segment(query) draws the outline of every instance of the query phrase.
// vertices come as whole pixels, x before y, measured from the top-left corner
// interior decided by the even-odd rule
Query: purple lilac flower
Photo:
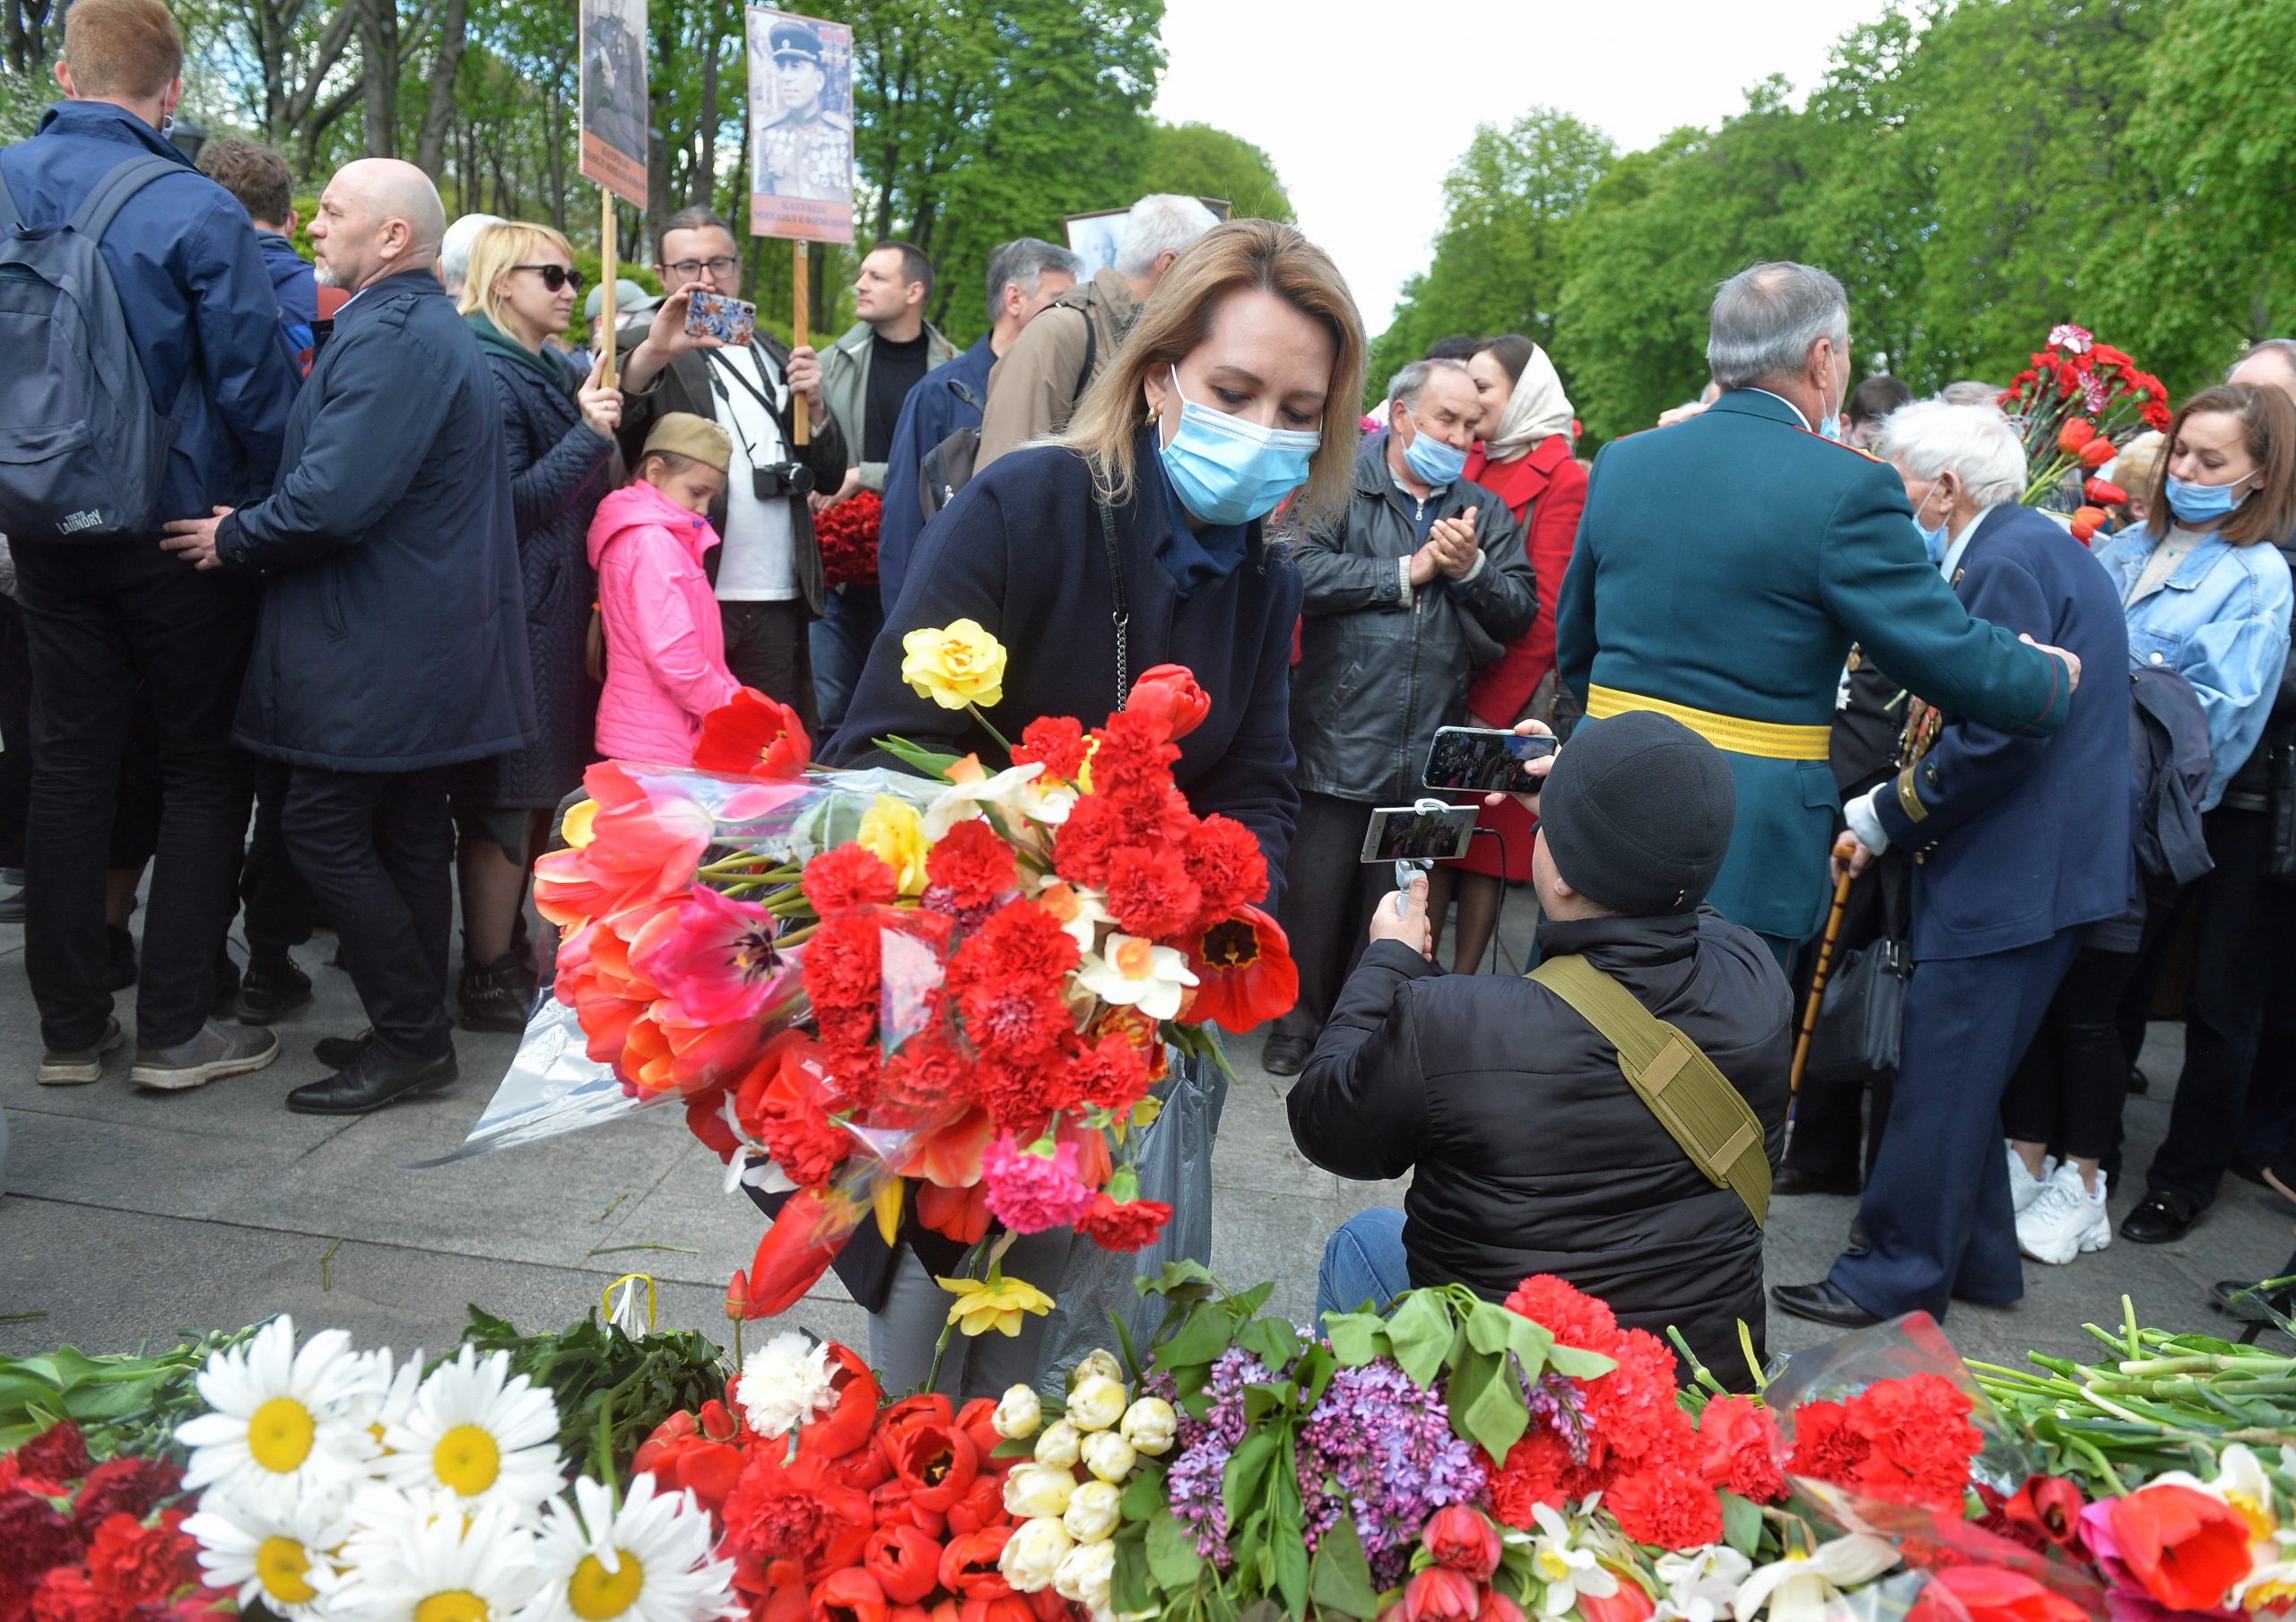
[[[1232,1347],[1213,1363],[1205,1390],[1213,1400],[1205,1419],[1196,1420],[1182,1408],[1176,1436],[1178,1452],[1165,1481],[1174,1515],[1195,1530],[1197,1552],[1224,1572],[1231,1566],[1222,1486],[1225,1465],[1246,1435],[1245,1387],[1272,1379],[1270,1372],[1256,1356]]]
[[[1387,1588],[1400,1581],[1423,1526],[1438,1508],[1476,1498],[1485,1488],[1485,1474],[1471,1445],[1453,1434],[1442,1394],[1422,1390],[1392,1359],[1382,1358],[1362,1367],[1344,1369],[1335,1375],[1300,1436],[1299,1471],[1309,1519],[1308,1547],[1335,1522],[1343,1505],[1351,1513],[1378,1586]],[[1326,1480],[1335,1482],[1336,1493],[1325,1490]]]
[[[1587,1462],[1595,1421],[1586,1409],[1584,1387],[1577,1381],[1548,1370],[1533,1384],[1526,1400],[1532,1426],[1546,1425],[1565,1443],[1574,1465],[1583,1467]]]

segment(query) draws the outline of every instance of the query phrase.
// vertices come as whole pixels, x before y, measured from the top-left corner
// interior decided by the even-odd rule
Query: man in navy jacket
[[[445,808],[448,767],[517,750],[532,739],[534,711],[507,461],[494,384],[484,356],[433,274],[445,219],[436,191],[420,169],[393,160],[350,163],[328,184],[310,230],[323,277],[352,292],[290,420],[285,470],[272,497],[215,519],[170,525],[168,546],[204,570],[222,567],[265,580],[260,628],[235,732],[242,746],[292,768],[281,821],[290,853],[339,937],[372,1037],[320,1044],[320,1055],[340,1072],[291,1092],[288,1107],[303,1113],[354,1114],[452,1080],[457,1071],[446,1008],[452,842]]]
[[[2066,724],[2052,736],[2004,732],[1917,707],[1902,771],[1844,808],[1860,847],[1854,868],[1891,845],[1914,852],[1910,956],[1916,965],[1904,1012],[1902,1053],[1885,1137],[1859,1213],[1866,1244],[1839,1257],[1826,1280],[1772,1289],[1781,1309],[1851,1328],[1918,1309],[1942,1318],[1952,1298],[1999,1304],[2020,1298],[2022,1287],[2000,1115],[2002,1094],[2090,925],[2121,914],[2129,900],[2128,684],[2099,679],[2073,693]],[[1892,414],[1883,427],[1882,446],[1902,476],[1918,523],[1938,516],[1946,543],[1941,569],[1972,617],[2074,653],[2089,671],[2111,671],[2125,658],[2126,624],[2109,577],[2089,551],[2041,513],[2015,504],[2027,473],[2013,429],[1991,407],[1922,403]]]
[[[13,548],[35,694],[31,730],[37,748],[26,848],[27,967],[43,1026],[42,1083],[98,1081],[106,1053],[124,1040],[104,981],[109,954],[103,905],[107,842],[118,774],[140,687],[157,726],[163,808],[144,937],[135,1081],[177,1089],[267,1063],[277,1051],[272,1037],[207,1022],[216,952],[231,911],[248,805],[230,748],[230,720],[253,629],[256,594],[245,580],[188,574],[166,557],[152,536],[91,542],[20,542]],[[162,134],[181,96],[182,39],[161,0],[82,0],[70,10],[57,78],[66,100],[47,110],[35,137],[0,154],[0,171],[27,227],[69,221],[106,178],[126,162],[154,157],[171,166],[126,200],[99,244],[155,408],[177,421],[154,524],[257,498],[271,487],[298,383],[270,281],[244,209],[222,187],[196,172]]]

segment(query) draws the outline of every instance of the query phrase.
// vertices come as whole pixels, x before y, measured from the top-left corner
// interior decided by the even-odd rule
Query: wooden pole
[[[617,217],[614,195],[610,190],[601,186],[602,214],[601,256],[602,300],[601,305],[601,383],[607,387],[615,387],[618,372],[616,360]]]
[[[1846,834],[1834,848],[1833,853],[1840,869],[1794,1054],[1789,1080],[1789,1103],[1797,1097],[1848,897],[1853,882],[1848,865],[1856,847],[1855,838]]]
[[[810,343],[809,313],[810,293],[807,243],[801,240],[793,242],[793,335],[795,347],[805,347]],[[802,393],[796,393],[794,402],[794,444],[804,447],[810,443],[809,399]]]

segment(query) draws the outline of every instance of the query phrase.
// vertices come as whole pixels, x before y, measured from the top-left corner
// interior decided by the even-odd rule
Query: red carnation
[[[1213,919],[1227,917],[1241,906],[1264,900],[1269,885],[1265,857],[1256,837],[1240,823],[1217,813],[1203,818],[1186,844],[1184,857],[1188,877],[1203,893],[1203,916]]]
[[[878,583],[878,553],[883,516],[883,498],[874,490],[862,490],[823,509],[814,520],[815,537],[822,558],[825,585],[831,587],[851,585],[873,585]]]
[[[1056,1055],[1016,1055],[1009,1058],[984,1057],[974,1070],[975,1092],[997,1129],[1024,1141],[1040,1135],[1050,1115],[1074,1101],[1065,1082],[1068,1066]]]
[[[1161,941],[1187,931],[1205,909],[1205,897],[1168,850],[1156,846],[1134,846],[1117,851],[1111,862],[1107,889],[1110,907],[1118,926],[1126,933]]]
[[[876,911],[857,909],[826,918],[804,950],[803,982],[813,1003],[823,1039],[833,1045],[863,1044],[871,1039],[882,991],[880,921]]]
[[[702,771],[772,781],[787,781],[802,776],[811,760],[811,742],[795,709],[744,686],[726,703],[704,716],[693,758],[695,767]]]
[[[1853,1484],[1874,1496],[1892,1501],[1926,1505],[1944,1514],[1959,1514],[1968,1489],[1970,1463],[1983,1446],[1982,1436],[1968,1419],[1973,1404],[1969,1394],[1942,1375],[1926,1373],[1905,1378],[1878,1381],[1848,1403],[1850,1419],[1868,1440],[1868,1450]]]
[[[1587,1403],[1590,1423],[1604,1440],[1610,1458],[1655,1464],[1694,1456],[1694,1438],[1690,1421],[1676,1401],[1675,1363],[1670,1348],[1645,1331],[1627,1329],[1605,1352],[1618,1363],[1612,1372],[1588,1383]]]
[[[1079,1055],[1071,1066],[1074,1090],[1084,1104],[1115,1112],[1126,1110],[1145,1095],[1154,1080],[1139,1049],[1125,1033],[1113,1031],[1102,1035]]]
[[[1842,1403],[1809,1401],[1793,1410],[1794,1441],[1787,1472],[1839,1485],[1853,1484],[1870,1451],[1870,1444]]]
[[[46,1500],[19,1488],[0,1492],[0,1556],[7,1563],[0,1567],[0,1583],[11,1579],[28,1581],[47,1569],[80,1558],[83,1534]]]
[[[1074,1019],[1058,985],[1021,978],[1004,982],[976,981],[959,995],[966,1034],[985,1056],[1006,1059],[1038,1059],[1056,1054],[1063,1037],[1074,1034]]]
[[[857,843],[848,842],[808,861],[800,884],[817,914],[825,918],[854,907],[892,904],[899,895],[898,875],[883,859]]]
[[[936,890],[944,891],[956,911],[969,912],[992,904],[1013,889],[1018,883],[1013,849],[999,837],[986,819],[977,818],[957,823],[926,854],[926,880]]]
[[[1787,1488],[1775,1458],[1780,1444],[1768,1409],[1744,1396],[1721,1396],[1709,1401],[1700,1416],[1698,1433],[1703,1478],[1709,1486],[1726,1489],[1758,1505],[1781,1501],[1787,1496]]]
[[[22,1475],[60,1485],[76,1481],[90,1472],[93,1463],[78,1426],[68,1419],[57,1423],[23,1444],[12,1456]]]
[[[770,1452],[754,1453],[723,1509],[726,1540],[736,1557],[736,1583],[746,1592],[763,1594],[774,1588],[819,1581],[823,1574],[858,1562],[872,1526],[866,1495],[840,1481],[828,1461],[802,1452],[786,1463]]]
[[[1170,742],[1161,721],[1147,715],[1127,711],[1111,715],[1104,726],[1094,730],[1100,745],[1092,760],[1093,793],[1118,798],[1133,792],[1152,794],[1170,785],[1170,766],[1179,759],[1180,750]]]
[[[29,1610],[22,1613],[34,1622],[117,1622],[122,1609],[111,1598],[96,1591],[85,1568],[74,1564],[48,1570],[31,1591]]]
[[[1011,751],[1014,765],[1041,763],[1044,768],[1043,777],[1074,784],[1080,779],[1091,753],[1080,722],[1070,716],[1047,716],[1032,721],[1023,729],[1020,744]]]
[[[1602,1505],[1615,1515],[1622,1531],[1634,1541],[1683,1551],[1721,1541],[1724,1527],[1719,1500],[1714,1490],[1671,1458],[1634,1471],[1615,1481],[1605,1494]]]
[[[182,1474],[179,1468],[165,1462],[119,1456],[94,1468],[80,1489],[74,1505],[74,1515],[83,1523],[93,1524],[112,1514],[125,1514],[140,1522],[161,1503],[177,1496],[181,1492]]]
[[[1493,1514],[1509,1525],[1526,1530],[1535,1528],[1535,1508],[1542,1504],[1559,1508],[1569,1500],[1582,1497],[1602,1486],[1596,1470],[1574,1464],[1567,1444],[1551,1429],[1540,1425],[1526,1434],[1509,1450],[1502,1464],[1483,1457],[1490,1485]]]
[[[1142,1200],[1118,1203],[1103,1192],[1096,1193],[1092,1205],[1075,1223],[1075,1229],[1107,1252],[1120,1253],[1138,1252],[1154,1243],[1173,1211],[1168,1203]]]
[[[1015,899],[998,909],[959,949],[950,966],[953,984],[1022,976],[1057,985],[1079,961],[1081,950],[1055,916],[1031,901]]]
[[[201,1581],[196,1543],[179,1530],[180,1513],[166,1516],[147,1527],[137,1515],[122,1513],[110,1514],[96,1526],[87,1556],[91,1586],[122,1608],[164,1601],[179,1589],[197,1584]]]
[[[1094,793],[1079,799],[1061,828],[1055,846],[1054,863],[1057,876],[1072,884],[1100,888],[1106,885],[1114,854],[1129,845],[1135,836],[1123,809],[1114,801]]]
[[[1606,1353],[1620,1333],[1615,1318],[1606,1304],[1552,1275],[1542,1274],[1525,1279],[1503,1303],[1506,1309],[1539,1323],[1565,1346]]]

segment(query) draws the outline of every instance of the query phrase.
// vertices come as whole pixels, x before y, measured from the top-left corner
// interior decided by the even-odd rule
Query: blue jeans
[[[1396,1295],[1411,1288],[1404,1242],[1405,1213],[1389,1208],[1372,1208],[1350,1218],[1327,1241],[1319,1268],[1317,1308],[1318,1322],[1325,1313],[1358,1311],[1368,1298],[1376,1309],[1384,1310]]]
[[[829,592],[824,617],[809,626],[809,646],[823,740],[834,735],[842,721],[884,617],[879,586],[853,585]]]

